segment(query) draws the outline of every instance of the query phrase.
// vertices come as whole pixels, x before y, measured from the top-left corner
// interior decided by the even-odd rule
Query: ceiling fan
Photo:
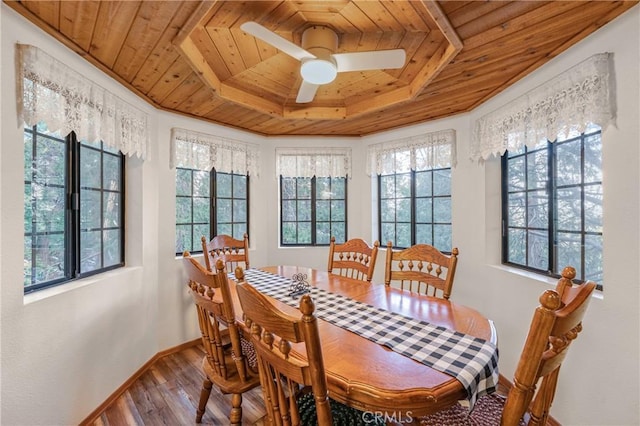
[[[361,71],[379,69],[396,69],[404,66],[406,57],[404,49],[398,49],[343,53],[335,53],[338,46],[338,36],[333,30],[327,27],[317,25],[306,29],[302,35],[302,48],[255,22],[244,22],[240,27],[243,31],[273,46],[301,62],[300,72],[303,80],[296,98],[296,103],[307,103],[312,101],[319,86],[333,81],[336,77],[338,72]]]

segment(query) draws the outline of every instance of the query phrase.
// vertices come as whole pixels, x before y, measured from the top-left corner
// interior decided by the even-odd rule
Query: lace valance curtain
[[[32,126],[41,121],[45,122],[49,130],[63,136],[74,130],[78,139],[93,142],[102,141],[111,148],[118,149],[124,154],[145,158],[149,141],[149,123],[148,114],[126,102],[38,48],[30,45],[16,44],[18,69],[17,84],[18,124]]]
[[[259,177],[259,150],[257,145],[221,137],[173,127],[171,137],[171,145],[170,168],[181,167],[208,171],[214,168],[218,172],[255,176]]]
[[[369,146],[367,152],[367,174],[370,176],[400,172],[406,172],[410,170],[425,170],[435,168],[455,167],[456,163],[456,137],[455,130],[450,129],[437,132],[433,132]]]
[[[350,148],[276,148],[276,176],[291,177],[351,177],[351,170],[352,154]]]
[[[518,98],[506,105],[480,118],[475,122],[471,152],[472,160],[486,159],[492,155],[501,155],[507,150],[519,150],[525,145],[532,146],[542,140],[555,141],[560,134],[566,136],[575,131],[582,133],[589,124],[595,124],[604,129],[615,120],[615,106],[613,74],[613,59],[611,53],[601,53],[591,57],[535,89]]]

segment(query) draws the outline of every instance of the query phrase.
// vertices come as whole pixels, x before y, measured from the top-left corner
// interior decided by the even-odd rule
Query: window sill
[[[493,268],[499,270],[509,273],[513,274],[545,284],[551,289],[555,289],[558,279],[553,277],[548,277],[534,272],[521,269],[501,264],[499,265],[487,265]],[[599,299],[603,299],[603,295],[602,291],[597,290],[592,293],[592,297]]]
[[[124,267],[115,269],[85,278],[68,282],[49,288],[47,288],[24,295],[23,301],[25,306],[43,300],[63,294],[98,282],[128,274],[137,269],[141,269],[141,266],[129,267]]]

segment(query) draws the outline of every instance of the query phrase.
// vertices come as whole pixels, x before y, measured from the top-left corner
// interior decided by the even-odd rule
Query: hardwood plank
[[[160,105],[167,95],[172,91],[190,75],[192,74],[192,69],[180,56],[167,70],[149,92],[148,96]]]
[[[113,69],[114,64],[133,21],[141,4],[141,1],[114,2],[101,2],[98,13],[89,51],[90,54],[110,69]]]
[[[139,9],[113,67],[114,71],[127,81],[132,81],[142,65],[156,46],[164,31],[173,18],[175,14],[180,7],[180,2],[143,2]]]
[[[171,43],[177,36],[181,29],[195,10],[198,4],[197,2],[181,2],[181,6],[160,37],[156,46],[139,69],[131,84],[146,94],[168,68],[175,61],[179,54]]]
[[[45,22],[52,27],[58,30],[60,29],[60,4],[65,2],[53,1],[46,1],[22,0],[21,2],[29,11],[38,16]]]
[[[404,31],[417,32],[424,32],[428,33],[431,29],[423,20],[416,17],[414,10],[409,2],[402,0],[388,0],[381,3],[387,10],[389,14],[393,15],[401,25]]]
[[[96,23],[98,12],[100,6],[99,1],[74,1],[74,2],[60,1],[60,14],[59,18],[60,32],[73,41],[85,51],[89,51]],[[53,4],[58,2],[49,2]]]
[[[359,9],[372,21],[376,23],[380,31],[404,31],[404,27],[392,14],[388,13],[388,9],[385,9],[384,2],[368,0],[366,1],[357,1],[356,4]]]

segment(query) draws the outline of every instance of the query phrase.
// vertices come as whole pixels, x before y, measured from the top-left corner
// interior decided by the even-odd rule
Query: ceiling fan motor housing
[[[337,75],[337,66],[334,59],[330,56],[337,50],[338,44],[338,37],[336,33],[329,28],[320,26],[313,26],[304,31],[302,35],[302,47],[310,53],[316,56],[316,58],[303,59],[300,71],[304,80],[316,84],[325,84],[334,80]]]

